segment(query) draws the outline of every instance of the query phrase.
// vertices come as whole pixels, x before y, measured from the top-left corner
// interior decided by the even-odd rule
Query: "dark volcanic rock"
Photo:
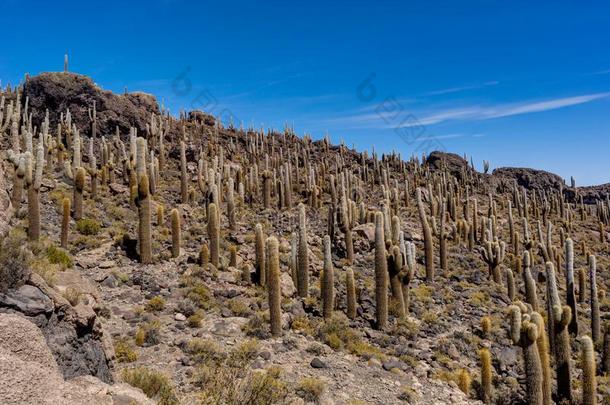
[[[427,158],[426,162],[432,170],[439,170],[446,167],[450,173],[456,176],[461,176],[461,174],[464,169],[469,170],[469,165],[467,161],[459,155],[451,153],[447,153],[438,151],[433,151]]]
[[[83,135],[90,136],[90,123],[88,115],[88,109],[93,107],[95,101],[97,112],[97,126],[99,135],[113,134],[117,125],[122,134],[127,135],[131,126],[138,128],[139,133],[144,133],[146,129],[146,124],[150,119],[151,113],[159,113],[159,108],[156,100],[153,96],[143,93],[129,93],[122,95],[118,95],[100,88],[88,77],[72,73],[54,72],[47,72],[27,79],[24,86],[24,96],[29,98],[30,111],[32,112],[34,124],[39,126],[44,119],[46,110],[49,110],[51,126],[53,132],[61,115],[69,108],[72,116],[72,121],[81,130]]]
[[[549,188],[558,189],[564,186],[564,180],[559,176],[552,173],[540,170],[524,168],[510,168],[506,167],[495,169],[492,174],[492,177],[500,180],[515,180],[518,185],[530,190],[534,189],[541,190],[548,190]]]

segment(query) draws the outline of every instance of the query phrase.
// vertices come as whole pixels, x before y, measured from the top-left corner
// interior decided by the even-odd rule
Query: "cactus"
[[[511,269],[507,269],[506,271],[507,279],[507,294],[511,302],[515,300],[515,283],[513,271]]]
[[[80,220],[83,216],[83,192],[85,181],[85,169],[79,166],[76,170],[74,184],[74,189],[73,202],[74,210],[73,214],[75,220]]]
[[[235,207],[234,192],[234,181],[231,177],[228,182],[227,197],[227,214],[229,226],[229,229],[233,231],[236,229]]]
[[[593,342],[589,336],[584,336],[580,338],[581,348],[582,381],[582,405],[593,405],[597,404],[597,392],[596,369],[595,355]]]
[[[606,323],[604,329],[604,333],[602,351],[602,356],[601,371],[607,374],[610,374],[610,323]]]
[[[542,405],[544,402],[543,387],[543,372],[541,360],[537,343],[541,331],[536,323],[530,321],[530,315],[522,313],[518,305],[511,305],[509,308],[511,329],[510,334],[514,344],[521,346],[525,363],[526,379],[526,388],[527,403],[531,405]]]
[[[398,315],[401,319],[406,317],[406,311],[404,305],[404,299],[402,289],[402,284],[400,278],[400,273],[403,269],[403,257],[399,247],[396,245],[391,247],[389,256],[388,257],[388,263],[389,279],[393,298],[398,308]]]
[[[416,191],[416,197],[418,208],[420,220],[422,227],[424,239],[425,258],[426,274],[426,280],[429,282],[433,282],[435,269],[434,268],[433,245],[431,228],[430,227],[423,203],[422,198],[422,192],[419,187]]]
[[[60,245],[63,249],[67,249],[68,245],[68,238],[70,218],[70,214],[71,206],[69,198],[64,198],[62,202],[62,225],[61,232]]]
[[[543,401],[544,405],[548,405],[552,404],[552,374],[550,366],[550,355],[548,337],[545,328],[543,316],[536,312],[530,314],[531,321],[538,327],[538,335],[537,344],[542,370],[542,375],[543,379],[542,383],[543,397]]]
[[[187,174],[186,149],[184,140],[180,140],[180,158],[181,180],[180,186],[181,194],[181,202],[185,205],[188,201],[188,183]]]
[[[356,308],[357,304],[356,301],[356,295],[354,275],[352,268],[347,268],[346,273],[346,287],[347,309],[347,314],[348,318],[352,320],[356,318]]]
[[[568,238],[565,245],[566,275],[566,304],[570,307],[572,315],[571,321],[569,325],[569,332],[577,337],[579,328],[578,325],[578,318],[577,314],[575,293],[574,284],[574,248],[572,239]]]
[[[170,217],[171,215],[171,224],[172,246],[171,252],[174,259],[180,255],[181,246],[181,238],[180,215],[178,210],[174,208],[171,212]]]
[[[164,209],[163,205],[159,205],[161,204],[157,205],[157,226],[161,226],[164,222]]]
[[[557,390],[558,402],[565,401],[571,403],[573,398],[571,383],[571,351],[568,328],[572,316],[570,307],[557,305],[553,307],[553,320],[555,323],[555,359],[557,379]]]
[[[210,255],[208,245],[204,243],[201,247],[200,249],[198,263],[202,268],[207,268],[208,263],[209,265],[209,261]]]
[[[266,251],[268,258],[269,264],[268,268],[269,272],[268,277],[268,299],[270,318],[271,332],[272,336],[276,337],[282,334],[281,317],[281,299],[280,280],[279,257],[279,248],[277,239],[273,236],[266,239]]]
[[[219,215],[216,203],[211,203],[208,207],[208,217],[207,230],[210,246],[210,259],[211,263],[215,268],[219,268],[220,262],[219,258],[220,240],[220,236]]]
[[[441,203],[440,219],[438,237],[439,237],[440,257],[440,268],[445,271],[447,270],[447,239],[448,235],[444,229],[445,219],[446,213],[445,215],[445,210],[446,202],[442,198]]]
[[[481,366],[481,379],[482,397],[481,399],[484,404],[491,404],[492,400],[492,371],[491,352],[486,348],[484,348],[479,351]]]
[[[307,298],[309,294],[309,262],[308,253],[307,230],[305,206],[301,203],[299,205],[299,235],[298,258],[297,287],[298,295],[303,298]]]
[[[596,257],[593,255],[589,255],[589,274],[590,296],[591,320],[591,333],[594,344],[600,341],[601,335],[600,316],[600,312],[597,288],[596,275]]]
[[[386,254],[386,248],[384,230],[384,218],[381,212],[375,213],[375,280],[376,312],[377,328],[382,330],[387,326],[388,310],[388,298],[387,294],[388,284],[388,274]]]
[[[526,298],[526,302],[530,304],[535,312],[539,310],[539,305],[537,295],[536,283],[531,273],[531,268],[530,252],[526,250],[523,255],[523,276],[525,288]]]
[[[148,264],[152,262],[152,249],[151,226],[151,199],[149,193],[149,179],[145,172],[139,179],[138,184],[138,192],[137,203],[139,220],[138,233],[139,238],[138,243],[139,248],[140,262],[144,264]]]
[[[35,161],[32,163],[29,153],[26,162],[26,184],[28,188],[28,237],[30,241],[38,241],[40,237],[40,189],[44,165],[44,152],[42,139],[40,140],[37,148]]]
[[[231,245],[229,248],[230,257],[229,262],[229,267],[237,267],[237,248],[235,245]]]
[[[330,319],[332,315],[334,307],[334,270],[332,261],[330,236],[325,235],[323,240],[324,248],[324,257],[323,280],[322,287],[323,285],[323,315],[324,319]]]
[[[261,223],[257,223],[255,227],[255,242],[256,264],[255,268],[256,280],[260,285],[266,285],[266,266],[265,247],[264,243],[265,239]]]
[[[263,188],[263,204],[265,209],[271,209],[271,197],[272,179],[272,175],[270,171],[266,170],[262,172]]]
[[[578,275],[579,282],[578,283],[578,293],[579,291],[578,298],[578,302],[581,303],[585,303],[586,301],[586,281],[587,273],[585,269],[581,267],[579,270]]]

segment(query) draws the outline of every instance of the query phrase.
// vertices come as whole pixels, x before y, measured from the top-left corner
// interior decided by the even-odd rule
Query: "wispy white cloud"
[[[426,95],[431,96],[441,95],[460,92],[479,89],[491,86],[499,85],[499,81],[490,81],[481,84],[475,85],[465,86],[453,87],[432,91],[425,93]]]
[[[388,128],[422,126],[428,126],[451,121],[480,121],[549,111],[587,103],[597,100],[610,97],[610,92],[604,92],[540,101],[533,100],[516,103],[508,103],[488,106],[482,105],[463,106],[458,108],[420,111],[404,108],[399,112],[387,112],[380,104],[376,110],[364,112],[358,111],[350,115],[323,120],[326,125],[339,125],[349,128]]]

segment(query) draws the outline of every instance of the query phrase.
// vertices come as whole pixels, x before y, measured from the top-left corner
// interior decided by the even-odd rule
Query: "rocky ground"
[[[438,269],[434,283],[424,281],[422,230],[414,201],[398,209],[405,238],[417,244],[418,269],[411,285],[410,314],[400,321],[391,303],[389,328],[384,331],[375,330],[374,223],[366,222],[354,227],[354,268],[358,294],[358,317],[352,321],[346,318],[345,253],[340,231],[333,245],[336,296],[335,315],[328,321],[322,319],[319,277],[323,264],[322,237],[326,232],[330,195],[323,193],[322,209],[307,208],[311,287],[311,298],[299,299],[290,274],[290,241],[299,224],[296,203],[289,209],[263,209],[261,201],[238,201],[236,229],[228,229],[226,203],[221,205],[221,265],[218,269],[197,264],[201,245],[207,242],[206,215],[201,194],[188,204],[180,204],[180,172],[178,159],[170,159],[153,197],[154,207],[163,206],[166,212],[160,224],[153,214],[153,264],[142,265],[132,256],[137,231],[137,211],[129,202],[129,191],[120,178],[116,183],[100,186],[96,200],[86,191],[85,216],[91,227],[81,227],[71,220],[68,255],[55,255],[61,228],[61,200],[72,195],[73,181],[57,170],[46,171],[41,191],[42,241],[31,245],[32,255],[28,262],[34,275],[23,285],[0,296],[0,323],[18,323],[15,313],[24,315],[41,329],[42,336],[27,322],[20,326],[36,337],[36,347],[40,347],[44,335],[48,346],[36,370],[53,369],[53,400],[81,389],[96,398],[74,398],[62,403],[146,403],[139,390],[129,391],[120,381],[130,382],[160,403],[275,403],[366,404],[423,403],[448,404],[477,403],[480,397],[479,349],[489,347],[493,361],[493,404],[525,403],[524,374],[521,349],[511,344],[506,323],[506,307],[510,305],[505,286],[492,283],[478,251],[469,249],[465,241],[449,238],[447,270]],[[283,335],[275,338],[269,336],[267,290],[243,280],[243,273],[253,268],[255,259],[254,225],[261,222],[266,235],[274,235],[280,240]],[[470,195],[478,197],[480,216],[485,216],[489,208],[487,194],[491,192],[499,205],[498,224],[501,239],[508,241],[507,205],[514,179],[529,189],[566,187],[558,179],[517,169],[502,169],[489,176],[477,174]],[[575,218],[571,235],[578,247],[583,240],[598,259],[598,281],[602,316],[605,321],[610,310],[607,242],[601,243],[597,217],[589,205],[587,218]],[[186,124],[196,142],[188,148],[192,157],[200,139],[226,149],[226,159],[235,164],[246,164],[238,130],[221,129],[217,138],[211,139],[212,121]],[[467,163],[455,155],[438,155],[428,163],[431,170],[445,170],[457,177],[470,171]],[[26,203],[12,217],[6,209],[10,231],[5,239],[23,245],[28,224]],[[178,258],[171,258],[170,209],[177,208],[181,215],[182,249]],[[36,95],[52,85],[55,90],[42,100],[62,98],[62,81],[40,78],[29,87],[36,89],[32,102],[39,110],[45,106]],[[323,143],[311,144],[313,161],[320,162],[340,153],[355,168],[359,157],[354,151],[332,149],[326,153]],[[361,191],[368,210],[379,210],[383,192],[377,184]],[[20,350],[11,350],[13,344],[0,336],[0,355],[17,363]],[[533,269],[538,278],[539,295],[545,296],[542,258],[536,257]],[[583,330],[588,331],[589,304],[577,304]],[[599,378],[599,397],[610,402],[610,389],[604,376]],[[2,382],[14,392],[36,396],[11,380]],[[197,171],[196,159],[189,159],[188,174],[194,188]],[[24,397],[1,396],[3,403],[25,403]],[[587,267],[584,254],[576,252],[576,269]],[[517,274],[518,297],[525,298],[521,276]],[[229,265],[231,246],[237,247],[237,262]],[[566,288],[563,273],[558,272],[562,297]],[[169,156],[176,157],[176,145],[169,140]],[[504,268],[515,268],[512,256],[504,261]],[[491,328],[482,328],[481,319],[488,316]],[[5,163],[4,169],[10,179],[14,170]],[[577,358],[578,344],[573,341],[573,354]],[[12,184],[1,184],[7,194]],[[293,198],[306,202],[296,191]],[[581,369],[574,367],[575,382]],[[97,376],[93,383],[83,375]],[[562,219],[552,218],[559,227]]]

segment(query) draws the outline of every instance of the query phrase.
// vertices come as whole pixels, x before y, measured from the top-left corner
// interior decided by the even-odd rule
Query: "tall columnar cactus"
[[[145,173],[139,178],[138,185],[137,203],[139,220],[138,233],[139,237],[138,244],[139,248],[140,262],[144,264],[148,264],[152,262],[152,248],[151,225],[151,199],[149,193],[149,180],[147,174]]]
[[[543,380],[542,382],[543,400],[544,405],[548,405],[552,404],[552,372],[550,366],[550,351],[549,344],[543,317],[538,312],[534,312],[530,314],[531,321],[538,327],[538,334],[537,345],[541,363]]]
[[[35,161],[27,160],[26,179],[26,183],[28,187],[28,236],[30,241],[38,241],[40,237],[40,189],[44,165],[44,152],[42,139],[40,140],[37,148]]]
[[[438,237],[439,237],[440,261],[440,268],[445,271],[447,270],[447,241],[448,235],[444,229],[445,225],[446,208],[446,202],[441,198],[441,204],[440,217]]]
[[[181,245],[181,237],[180,214],[178,210],[174,208],[171,212],[170,217],[171,215],[171,224],[172,246],[171,252],[174,259],[180,255]]]
[[[537,291],[536,282],[533,277],[531,273],[531,263],[530,252],[526,250],[523,255],[523,279],[525,287],[526,302],[530,304],[534,311],[539,311],[539,304],[537,295]]]
[[[233,231],[236,229],[235,205],[234,192],[234,181],[231,177],[228,182],[227,197],[227,214],[229,226],[229,229]]]
[[[596,368],[594,345],[593,342],[589,336],[583,336],[580,338],[581,348],[582,382],[582,405],[597,405],[597,391]]]
[[[434,275],[435,269],[433,253],[433,247],[432,232],[429,224],[428,219],[422,199],[422,192],[419,187],[416,191],[416,197],[420,219],[422,227],[424,239],[426,274],[426,280],[430,282],[434,281]]]
[[[386,253],[386,247],[384,231],[384,220],[383,213],[377,212],[375,215],[375,278],[376,312],[377,328],[381,330],[387,327],[388,309],[388,298],[387,294],[388,286],[388,273]]]
[[[604,327],[604,333],[602,351],[602,356],[601,371],[607,374],[610,373],[610,323],[606,323]]]
[[[410,300],[410,283],[413,279],[415,274],[416,264],[416,257],[415,246],[413,242],[406,242],[404,245],[404,254],[406,262],[402,269],[400,274],[400,278],[402,285],[402,292],[404,307],[405,314],[409,314]]]
[[[181,180],[180,184],[181,188],[181,202],[185,205],[188,201],[188,184],[187,171],[186,152],[186,148],[184,140],[180,140],[180,158]]]
[[[281,297],[280,280],[279,257],[279,248],[277,239],[274,236],[267,238],[266,247],[269,263],[268,270],[269,268],[268,281],[268,300],[270,316],[271,333],[274,337],[281,335],[282,331],[281,320]]]
[[[299,206],[299,235],[298,258],[297,287],[299,297],[306,298],[309,294],[309,268],[308,245],[306,213],[304,204],[300,203]]]
[[[589,259],[589,273],[590,295],[591,321],[591,331],[593,342],[595,343],[599,342],[601,335],[600,316],[600,312],[597,288],[596,275],[596,257],[590,254]]]
[[[271,204],[272,206],[271,199],[272,179],[272,175],[270,171],[266,170],[262,172],[263,188],[263,204],[265,209],[271,209]]]
[[[481,247],[480,252],[482,259],[487,263],[489,270],[489,276],[493,279],[495,283],[502,284],[502,276],[500,270],[500,266],[505,259],[506,246],[504,242],[501,242],[496,239],[492,241],[490,238],[485,240],[484,245]]]
[[[354,275],[353,271],[350,266],[346,271],[346,287],[347,309],[347,314],[348,318],[352,320],[356,318],[356,309],[357,305],[356,300],[356,293]]]
[[[574,283],[574,248],[572,239],[568,238],[565,245],[566,275],[566,301],[572,312],[572,317],[569,326],[569,332],[577,337],[578,333],[578,321]]]
[[[210,257],[211,263],[215,268],[219,268],[220,262],[219,256],[220,244],[220,226],[219,213],[216,204],[212,203],[208,207],[208,217],[207,230],[208,236],[210,243]]]
[[[324,279],[322,284],[323,288],[323,313],[324,319],[330,319],[333,313],[334,305],[334,298],[335,294],[334,289],[334,267],[332,262],[330,237],[326,234],[323,241],[324,247],[324,260],[323,275]]]
[[[585,268],[581,267],[578,272],[578,302],[581,303],[585,303],[586,301],[586,284],[587,272]]]
[[[164,217],[165,213],[164,210],[164,206],[158,203],[156,212],[157,220],[157,226],[159,226],[163,225],[164,221]]]
[[[78,167],[76,170],[74,182],[74,194],[73,198],[74,202],[73,204],[74,208],[74,219],[77,220],[81,219],[83,216],[83,192],[85,181],[85,169],[82,167]]]
[[[67,249],[68,245],[68,241],[70,218],[70,214],[71,206],[70,199],[66,197],[62,202],[62,225],[61,232],[60,245],[63,249]]]
[[[511,302],[515,300],[515,296],[516,290],[514,276],[513,272],[511,269],[507,269],[506,273],[507,277],[507,292],[509,299]]]
[[[484,404],[492,404],[492,371],[491,352],[486,348],[484,348],[479,351],[481,366],[481,384],[482,392],[481,390],[482,397],[481,399]]]
[[[402,289],[402,283],[400,279],[400,273],[403,269],[403,256],[399,246],[395,245],[390,248],[390,253],[388,257],[388,268],[390,285],[393,297],[398,309],[398,315],[401,319],[406,317],[406,310],[404,306],[404,299]]]
[[[263,231],[262,225],[258,222],[255,226],[255,245],[256,263],[255,267],[256,281],[261,285],[266,285],[266,268],[265,241],[265,237]]]
[[[555,359],[557,379],[557,394],[559,402],[564,401],[571,403],[573,396],[571,384],[571,352],[570,339],[568,330],[568,326],[572,316],[570,306],[560,306],[558,305],[553,307],[553,320],[555,323]]]
[[[518,305],[512,305],[509,309],[510,314],[511,336],[515,345],[521,346],[525,363],[526,379],[526,387],[527,403],[531,405],[544,405],[543,384],[543,374],[542,365],[537,344],[540,332],[536,323],[530,321],[530,314],[522,314]]]

